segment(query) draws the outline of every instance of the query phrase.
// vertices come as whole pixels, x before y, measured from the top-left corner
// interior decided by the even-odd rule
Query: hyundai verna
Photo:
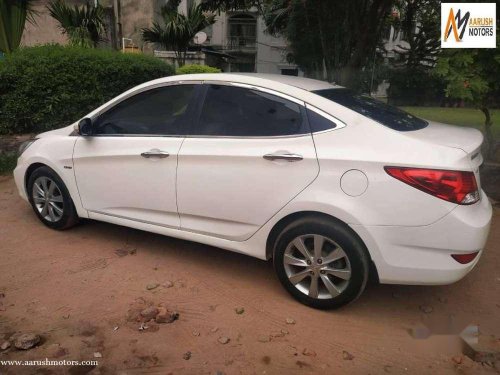
[[[354,300],[361,294],[369,278],[392,284],[438,285],[455,282],[468,273],[478,261],[488,236],[492,208],[480,185],[479,167],[482,162],[480,148],[483,138],[478,130],[425,121],[388,105],[325,82],[289,76],[249,74],[203,74],[163,78],[140,85],[111,100],[68,127],[44,133],[22,145],[14,176],[21,196],[30,203],[39,219],[51,229],[65,229],[75,225],[81,218],[98,220],[206,244],[264,259],[272,259],[279,279],[287,291],[300,302],[316,308],[335,308]]]

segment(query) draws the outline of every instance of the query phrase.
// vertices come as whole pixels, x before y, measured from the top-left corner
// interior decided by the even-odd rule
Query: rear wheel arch
[[[378,273],[376,266],[372,259],[370,252],[361,237],[345,222],[331,215],[315,211],[301,211],[299,212],[291,213],[281,219],[274,225],[269,234],[266,243],[266,259],[271,259],[273,256],[274,249],[279,236],[287,226],[296,221],[309,218],[320,219],[336,223],[345,226],[348,231],[360,241],[369,260],[369,281],[377,283],[379,282]]]

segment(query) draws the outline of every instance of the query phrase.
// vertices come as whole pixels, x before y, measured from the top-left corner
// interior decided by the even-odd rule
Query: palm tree
[[[86,6],[79,7],[75,4],[73,7],[69,6],[62,0],[56,0],[48,4],[47,8],[51,16],[59,22],[59,28],[68,36],[70,44],[85,47],[96,47],[98,43],[104,40],[103,36],[106,31],[106,27],[104,11],[101,5],[93,6],[87,2]]]
[[[36,0],[0,0],[0,52],[6,53],[10,53],[19,47],[24,29],[26,21],[34,23],[34,17],[36,13],[33,8],[33,6]]]
[[[179,66],[184,66],[186,59],[186,54],[189,46],[196,33],[211,25],[215,22],[215,15],[204,12],[201,5],[193,3],[187,11],[187,16],[178,12],[179,0],[169,0],[166,5],[161,7],[161,12],[164,22],[164,26],[154,21],[152,28],[142,28],[142,37],[145,42],[156,43],[160,44],[168,50],[174,50]]]

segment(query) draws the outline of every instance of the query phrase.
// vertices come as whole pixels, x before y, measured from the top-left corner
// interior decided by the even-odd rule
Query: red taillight
[[[447,201],[464,205],[468,205],[478,202],[480,197],[475,177],[472,172],[443,170],[398,167],[385,167],[386,172],[393,177],[407,184],[427,193]]]
[[[473,252],[475,253],[461,254],[453,254],[451,255],[458,263],[463,264],[467,264],[471,262],[475,259],[479,252]]]

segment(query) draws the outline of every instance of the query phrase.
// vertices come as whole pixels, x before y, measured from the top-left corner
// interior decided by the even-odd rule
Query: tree
[[[36,13],[33,8],[33,6],[36,0],[0,0],[0,51],[4,53],[11,53],[19,47],[24,29],[26,21],[34,23],[34,17]]]
[[[400,21],[393,22],[396,32],[402,32],[404,42],[400,43],[395,51],[399,56],[400,62],[408,68],[421,68],[425,70],[431,68],[435,65],[437,57],[441,50],[440,45],[440,0],[401,0],[397,7],[401,13]]]
[[[375,54],[377,46],[381,39],[381,34],[395,0],[353,0],[349,1],[335,0],[271,0],[265,8],[265,21],[270,33],[283,36],[288,40],[291,56],[298,65],[310,76],[322,78],[325,71],[328,81],[333,81],[349,86],[355,79],[356,74],[365,67],[367,63]]]
[[[465,100],[471,103],[477,108],[483,112],[485,119],[486,157],[493,158],[497,148],[493,134],[491,129],[493,124],[491,116],[490,109],[500,97],[500,54],[497,49],[453,49],[448,50],[439,57],[434,73],[443,78],[446,83],[446,94],[448,97]]]
[[[87,2],[86,6],[79,7],[75,4],[73,7],[69,6],[62,0],[54,0],[47,7],[50,15],[59,22],[59,27],[68,37],[71,45],[87,47],[97,47],[98,43],[104,40],[103,36],[106,31],[106,26],[104,10],[100,5],[95,6],[91,5]]]
[[[388,77],[390,84],[388,95],[389,103],[397,105],[434,105],[444,100],[444,83],[442,79],[431,72],[441,51],[440,44],[440,0],[399,0],[391,22],[395,32],[394,36],[403,36],[394,48],[395,58],[390,60],[390,67]]]
[[[230,11],[237,10],[248,9],[254,6],[256,6],[259,10],[262,9],[262,3],[266,0],[201,0],[200,4],[204,10],[215,11]]]
[[[169,0],[166,5],[161,7],[161,15],[164,21],[164,25],[154,22],[152,28],[142,28],[142,37],[145,42],[158,43],[167,49],[175,52],[179,66],[185,65],[187,51],[190,44],[196,33],[202,30],[215,22],[215,15],[206,13],[201,5],[193,3],[188,9],[186,15],[178,12],[178,6],[181,0]]]

